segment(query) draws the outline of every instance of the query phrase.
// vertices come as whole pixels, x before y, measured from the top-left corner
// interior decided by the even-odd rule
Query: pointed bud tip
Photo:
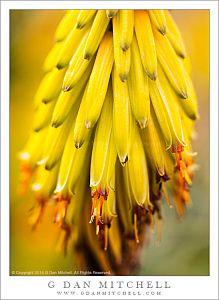
[[[43,105],[44,104],[48,104],[50,100],[47,98],[43,99],[42,100]]]
[[[179,58],[185,59],[187,55],[186,54],[185,52],[181,52],[177,54],[181,57]]]
[[[156,72],[150,73],[151,72],[147,72],[148,77],[153,81],[155,81],[157,79],[157,75]]]
[[[85,52],[84,57],[84,59],[89,60],[91,59],[92,55],[91,53],[87,52]]]
[[[74,144],[77,149],[78,149],[83,145],[83,141],[79,142],[75,142]]]
[[[130,45],[126,43],[122,43],[124,44],[121,44],[120,48],[121,48],[123,52],[124,50],[124,52],[128,50],[130,46]]]
[[[127,78],[127,74],[119,74],[120,79],[124,84],[126,82]]]
[[[83,28],[85,25],[85,24],[78,22],[76,26],[76,29],[80,29],[79,30]]]
[[[46,164],[45,166],[45,170],[49,171],[53,168],[51,166]]]
[[[188,97],[188,95],[187,91],[181,91],[180,95],[183,99],[187,99]]]
[[[41,128],[39,127],[35,127],[34,126],[33,131],[37,133],[39,132]]]
[[[115,13],[113,12],[108,12],[106,13],[108,18],[111,19],[115,16]]]
[[[57,161],[50,161],[52,162],[47,162],[45,165],[45,170],[50,171],[52,170],[55,165],[56,165]]]
[[[51,124],[52,127],[57,128],[61,125],[58,121],[53,121]]]
[[[55,43],[59,43],[59,42],[63,41],[64,38],[62,37],[55,37],[54,41]]]
[[[127,155],[121,160],[120,161],[122,166],[126,166],[124,165],[126,164],[128,160],[128,156]]]
[[[162,27],[161,27],[158,29],[161,34],[164,35],[166,34],[166,27],[164,26]]]
[[[162,178],[165,174],[165,170],[162,168],[157,168],[158,175],[159,174]]]
[[[59,71],[60,70],[64,68],[64,65],[60,63],[57,63],[56,67]]]
[[[70,91],[72,87],[69,85],[65,86],[62,87],[63,92],[67,92]]]
[[[138,120],[138,124],[141,130],[142,129],[143,129],[147,126],[148,122],[148,118],[142,120]]]

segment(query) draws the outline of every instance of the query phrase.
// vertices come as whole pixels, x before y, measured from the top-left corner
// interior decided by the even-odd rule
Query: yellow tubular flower
[[[117,14],[118,10],[106,10],[106,14],[108,18],[112,18]]]
[[[135,12],[135,31],[138,43],[141,56],[142,64],[145,70],[145,71],[151,80],[155,80],[157,76],[157,60],[156,49],[150,19],[148,13],[148,12],[140,10],[136,11]]]
[[[112,35],[109,31],[104,37],[101,42],[90,78],[89,80],[86,97],[87,104],[86,119],[85,124],[86,128],[92,128],[95,124],[99,118],[104,101],[107,90],[108,85],[113,64],[113,46]],[[95,97],[95,102],[94,100]]]
[[[117,14],[113,19],[113,44],[114,54],[115,66],[118,73],[122,81],[126,81],[127,79],[130,68],[131,59],[130,54],[131,56],[130,49],[128,49],[125,51],[122,50],[120,44],[120,29],[121,31],[120,24],[120,18],[121,18],[120,14]]]
[[[121,81],[115,67],[114,68],[112,76],[113,82],[113,95],[114,99],[113,108],[113,127],[115,142],[116,147],[119,159],[122,164],[125,164],[128,159],[129,148],[130,138],[130,108],[129,99],[128,86],[126,82]]]
[[[109,19],[106,16],[106,14],[104,10],[99,10],[96,15],[89,34],[84,50],[84,58],[89,60],[95,53],[104,35],[106,30],[109,23]]]
[[[75,52],[70,62],[63,81],[63,91],[69,91],[72,87],[76,85],[79,80],[80,80],[87,68],[90,62],[86,60],[84,60],[82,53],[82,49],[84,48],[87,38],[89,31],[87,31],[84,35],[80,43],[80,45]]]
[[[163,10],[149,10],[149,12],[150,18],[152,22],[161,34],[166,34],[166,27],[167,29],[165,13]]]
[[[136,38],[134,35],[131,50],[132,54],[131,59],[132,57],[132,63],[128,83],[130,99],[131,106],[133,114],[140,127],[141,128],[145,128],[148,122],[150,115],[150,105],[148,77],[145,73],[141,63],[141,59]]]
[[[104,104],[101,115],[100,119],[96,128],[92,153],[90,177],[90,185],[98,187],[98,185],[99,185],[104,172],[104,168],[107,162],[107,151],[109,147],[111,133],[112,131],[112,94],[111,87],[109,87]]]
[[[76,27],[79,29],[81,29],[89,23],[93,18],[96,12],[96,10],[80,10],[79,14],[77,16],[77,20],[76,25],[77,23]]]
[[[134,11],[132,10],[122,10],[119,12],[120,18],[119,16],[120,26],[120,47],[121,47],[123,51],[127,51],[129,48],[132,42],[134,26]]]
[[[63,18],[59,24],[56,31],[55,36],[56,41],[60,41],[64,40],[75,25],[77,21],[77,17],[79,13],[79,10],[69,10]]]
[[[35,115],[31,135],[19,157],[21,161],[21,177],[18,191],[22,193],[30,186],[35,200],[35,205],[31,212],[30,223],[35,227],[41,220],[43,213],[51,199],[54,206],[54,221],[60,230],[59,248],[66,252],[68,248],[73,250],[77,267],[83,270],[91,270],[97,267],[102,271],[110,270],[112,274],[131,274],[137,264],[138,244],[142,245],[147,227],[157,227],[157,235],[160,240],[160,227],[162,216],[162,198],[165,198],[170,207],[173,203],[179,216],[183,216],[190,201],[189,191],[192,181],[194,168],[191,140],[195,120],[198,116],[197,98],[190,76],[189,61],[181,34],[169,11],[160,10],[69,10],[60,23],[55,34],[56,42],[46,59],[44,65],[45,74],[35,95]]]

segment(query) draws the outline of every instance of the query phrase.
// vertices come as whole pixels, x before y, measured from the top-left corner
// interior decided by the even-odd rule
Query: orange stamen
[[[55,217],[54,222],[58,224],[61,228],[65,222],[65,218],[67,213],[67,209],[70,202],[70,201],[69,197],[65,198],[64,199],[62,195],[59,195],[57,199],[57,201],[55,211]]]
[[[135,212],[134,217],[134,232],[136,243],[139,243],[138,226],[137,225],[137,215]]]
[[[17,190],[17,191],[20,195],[24,195],[27,191],[31,178],[33,174],[33,172],[32,168],[29,164],[25,163],[22,163],[20,167],[20,173],[19,184]]]
[[[172,204],[169,196],[168,193],[166,186],[166,184],[164,183],[162,183],[162,191],[163,189],[164,196],[169,207],[172,208]]]
[[[96,228],[96,232],[97,236],[99,234],[100,230],[104,224],[104,221],[102,216],[103,212],[103,209],[104,201],[107,200],[107,195],[104,195],[96,190],[92,190],[91,194],[92,198],[92,205],[91,214],[91,218],[89,223],[92,223],[94,220],[95,218]]]
[[[40,198],[38,198],[36,204],[37,205],[30,210],[31,215],[29,217],[29,222],[32,226],[33,229],[35,229],[38,224],[39,224],[41,220],[45,209],[45,205],[46,203],[44,199]]]

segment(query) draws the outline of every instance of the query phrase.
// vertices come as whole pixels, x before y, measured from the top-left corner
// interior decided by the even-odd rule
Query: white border
[[[162,289],[162,296],[150,295],[137,296],[131,295],[115,296],[113,295],[105,296],[77,295],[65,296],[65,299],[77,298],[84,299],[111,299],[115,298],[124,299],[205,299],[218,299],[218,126],[217,128],[218,120],[218,1],[212,1],[112,1],[14,1],[3,1],[1,5],[1,100],[1,198],[1,255],[2,262],[1,269],[2,281],[1,285],[2,289],[2,299],[62,299],[64,296],[57,296],[56,289],[48,289],[48,281],[55,281],[58,286],[63,280],[78,281],[90,280],[93,290],[98,290],[98,281],[102,277],[61,277],[57,276],[53,277],[17,277],[9,276],[9,206],[8,202],[9,196],[9,9],[44,9],[89,8],[125,8],[141,8],[204,9],[210,9],[210,74],[211,78],[210,85],[210,177],[210,225],[211,229],[210,236],[210,276],[169,276],[161,276],[157,277],[143,276],[137,276],[131,277],[127,276],[103,277],[104,281],[113,281],[122,280],[126,282],[130,280],[157,281],[162,282],[166,280],[171,285],[171,289]]]

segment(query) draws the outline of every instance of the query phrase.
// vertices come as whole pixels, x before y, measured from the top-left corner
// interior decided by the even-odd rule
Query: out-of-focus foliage
[[[33,96],[41,78],[43,61],[52,45],[54,33],[57,25],[65,11],[16,10],[11,12],[10,18],[11,74],[10,99],[10,204],[11,208],[10,229],[11,234],[10,267],[11,271],[56,270],[69,271],[74,270],[73,263],[74,259],[70,253],[65,258],[55,250],[57,235],[56,227],[52,224],[52,211],[48,211],[43,221],[35,231],[31,231],[28,222],[28,212],[33,203],[29,194],[24,197],[18,196],[16,192],[19,168],[17,157],[18,153],[22,148],[29,134],[31,127],[33,115]],[[183,35],[192,63],[192,76],[198,95],[200,118],[196,126],[197,135],[193,145],[194,150],[198,152],[197,161],[200,167],[194,179],[192,191],[193,206],[188,211],[187,215],[183,221],[178,221],[174,210],[164,206],[162,233],[162,240],[160,246],[156,245],[155,236],[151,235],[148,247],[144,247],[142,252],[140,269],[138,274],[145,275],[207,275],[209,271],[208,251],[209,247],[209,12],[204,10],[172,10],[173,15]]]

